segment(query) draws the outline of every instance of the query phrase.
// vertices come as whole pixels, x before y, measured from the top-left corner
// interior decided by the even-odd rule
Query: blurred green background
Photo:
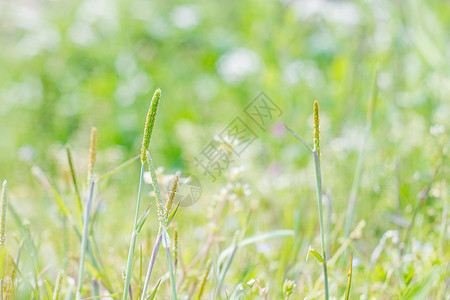
[[[222,131],[263,90],[284,112],[268,131],[257,130],[259,137],[233,165],[245,165],[243,181],[251,186],[252,196],[241,199],[243,206],[257,205],[259,212],[252,216],[250,232],[261,232],[278,228],[293,228],[297,217],[305,239],[312,239],[318,231],[312,162],[309,153],[279,126],[283,121],[312,143],[312,102],[318,100],[321,108],[322,160],[325,190],[332,200],[332,231],[337,241],[340,234],[364,127],[375,65],[379,65],[378,91],[372,132],[367,145],[365,168],[355,222],[365,218],[367,235],[358,246],[360,258],[367,259],[384,231],[397,226],[385,215],[392,214],[409,219],[419,193],[430,180],[443,147],[448,147],[442,139],[450,125],[450,6],[448,1],[274,1],[150,1],[146,0],[24,1],[0,2],[0,179],[8,179],[13,205],[21,216],[30,220],[33,230],[42,240],[61,233],[57,207],[52,196],[30,170],[36,165],[52,179],[69,204],[74,207],[65,151],[66,143],[72,148],[79,182],[84,189],[90,128],[95,125],[99,131],[97,174],[102,174],[139,153],[145,117],[151,96],[156,88],[162,88],[162,99],[151,146],[155,163],[171,174],[178,170],[201,175],[192,160],[214,136]],[[138,163],[113,176],[99,191],[100,215],[97,225],[103,249],[124,265],[137,190]],[[209,201],[226,181],[226,177],[214,182],[202,176],[203,195],[200,201],[176,215],[185,233],[186,260],[195,255],[197,247],[188,239],[191,233],[201,238]],[[430,229],[417,232],[417,240],[427,239],[440,225],[443,196],[437,193],[421,223]],[[65,255],[55,250],[46,250],[49,261]],[[62,247],[55,239],[47,249]],[[10,220],[7,226],[14,232],[15,224]]]

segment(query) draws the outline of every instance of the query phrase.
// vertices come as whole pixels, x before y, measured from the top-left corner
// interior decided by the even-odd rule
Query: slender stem
[[[431,179],[427,186],[423,189],[419,197],[419,200],[413,212],[412,218],[407,228],[406,233],[404,237],[404,241],[400,252],[402,256],[404,251],[405,246],[409,240],[411,235],[412,229],[414,226],[417,215],[419,211],[426,203],[428,199],[428,195],[437,176],[439,172],[440,167],[443,163],[438,163],[437,166],[434,171]]]
[[[325,251],[326,248],[325,243],[324,233],[323,216],[322,192],[322,187],[321,172],[318,154],[316,149],[313,149],[314,161],[316,180],[317,199],[318,203],[319,217],[320,224],[321,240],[321,247],[323,256],[324,264],[323,262],[324,275],[325,295],[325,299],[329,300],[328,282],[327,267],[327,263]]]
[[[141,300],[146,299],[146,295],[147,289],[151,275],[154,265],[158,251],[162,241],[162,236],[160,231],[158,234],[158,236],[153,249],[152,254],[148,268],[146,276],[142,294],[141,295]]]
[[[309,146],[307,142],[295,132],[289,128],[286,124],[284,124],[285,128],[297,139],[307,148],[311,151],[313,151],[313,149]]]
[[[165,249],[170,278],[171,282],[172,292],[172,298],[173,300],[177,300],[176,285],[173,268],[173,265],[170,252],[167,236],[168,236],[166,228],[163,228],[162,233],[164,241],[164,245],[163,246]]]
[[[372,126],[372,120],[374,112],[375,101],[377,94],[377,87],[378,65],[376,65],[375,68],[372,83],[370,95],[368,108],[366,118],[366,122],[364,134],[362,143],[355,172],[348,204],[346,217],[344,229],[344,237],[348,238],[351,231],[354,213],[354,209],[356,204],[357,199],[357,195],[362,175],[364,158],[365,151],[366,145]]]
[[[30,223],[24,224],[25,235],[27,240],[28,240],[29,246],[31,250],[31,260],[33,267],[33,275],[35,283],[34,287],[30,284],[32,288],[34,294],[37,299],[41,299],[40,296],[39,284],[38,267],[38,255],[36,247],[32,239],[30,228],[30,224],[28,224]]]
[[[66,147],[68,162],[71,175],[74,188],[77,202],[78,216],[80,229],[82,226],[82,211],[83,213],[82,207],[82,203],[80,195],[78,188],[75,172],[73,165],[72,159],[71,150],[69,145],[66,145]]]
[[[152,251],[152,255],[149,264],[143,289],[140,300],[141,298],[142,300],[146,299],[146,298],[145,294],[146,294],[149,282],[152,272],[156,258],[160,246],[162,241],[161,228],[163,227],[160,227],[154,247]],[[172,219],[170,217],[168,222],[170,225],[170,223]],[[177,209],[176,207],[175,210]]]
[[[348,300],[349,298],[351,285],[352,273],[352,269],[353,253],[352,253],[350,258],[350,262],[348,272],[348,279],[346,291],[345,296],[345,300]]]
[[[128,257],[127,263],[126,276],[123,295],[123,300],[126,300],[128,296],[130,283],[131,279],[132,267],[134,255],[137,233],[137,224],[139,216],[139,211],[141,199],[142,190],[144,173],[144,169],[145,163],[142,163],[141,166],[139,186],[139,190],[138,194],[136,210],[133,231],[131,239]]]
[[[362,176],[364,157],[367,140],[370,133],[371,128],[371,124],[369,122],[366,126],[359,155],[357,164],[354,176],[353,184],[352,185],[348,204],[346,217],[344,229],[344,238],[348,238],[349,234],[350,234],[353,221],[354,211],[356,203],[358,191],[360,183]]]
[[[92,179],[90,183],[90,188],[89,188],[86,200],[86,205],[83,226],[83,230],[81,246],[80,267],[79,272],[77,288],[76,297],[77,300],[81,299],[82,281],[83,281],[84,265],[85,261],[86,251],[88,240],[88,236],[89,222],[91,206],[92,198],[94,189],[95,181]]]
[[[152,256],[144,285],[144,292],[142,293],[142,297],[145,297],[146,291],[148,284],[149,279],[153,268],[154,261],[162,239],[161,235],[164,235],[164,248],[166,248],[166,253],[170,276],[172,289],[172,298],[175,300],[177,299],[176,288],[176,284],[173,272],[173,266],[170,254],[170,250],[168,248],[167,232],[168,218],[168,214],[163,205],[160,189],[155,169],[153,163],[152,158],[149,152],[147,152],[149,170],[151,175],[153,188],[154,188],[158,212],[159,222],[159,236],[153,250]]]
[[[203,277],[199,292],[196,299],[199,300],[201,300],[201,297],[203,293],[207,278],[209,274],[212,264],[212,262],[210,261],[207,266],[206,271]]]
[[[140,158],[140,154],[128,160],[112,170],[101,176],[97,179],[97,182],[99,182],[107,178],[121,170],[126,167],[132,164],[134,161],[139,159]]]

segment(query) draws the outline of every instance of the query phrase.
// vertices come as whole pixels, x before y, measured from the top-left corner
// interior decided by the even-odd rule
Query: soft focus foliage
[[[371,297],[390,299],[402,296],[420,299],[443,297],[448,291],[449,262],[447,221],[448,131],[450,124],[450,6],[448,1],[431,0],[393,1],[330,1],[322,0],[216,1],[82,0],[0,1],[0,180],[8,179],[8,201],[16,213],[7,214],[6,244],[9,254],[15,257],[27,232],[19,220],[29,220],[31,243],[25,242],[19,269],[29,278],[35,265],[53,288],[61,269],[65,269],[60,294],[66,294],[78,272],[79,242],[55,199],[55,189],[74,215],[77,206],[64,145],[71,145],[79,187],[84,201],[89,155],[89,130],[93,126],[97,127],[98,143],[96,174],[97,178],[139,153],[146,113],[154,90],[161,87],[162,96],[150,150],[162,182],[181,170],[181,175],[194,174],[200,179],[203,192],[200,200],[192,206],[180,208],[172,224],[178,228],[179,252],[178,276],[203,248],[211,231],[218,233],[209,255],[214,264],[221,251],[230,246],[237,229],[246,237],[279,229],[294,229],[295,236],[264,241],[238,249],[221,290],[229,294],[242,292],[246,297],[269,294],[271,299],[292,294],[291,298],[322,298],[321,266],[313,259],[304,262],[310,244],[319,249],[320,245],[313,163],[310,153],[284,130],[283,121],[313,144],[313,99],[320,102],[321,156],[329,259],[340,253],[329,266],[330,296],[343,297],[346,288],[348,260],[353,251],[353,278],[350,298]],[[95,194],[93,230],[102,262],[110,276],[112,294],[121,292],[137,191],[139,163],[135,163],[99,183]],[[193,160],[236,116],[242,118],[259,137],[239,156],[233,155],[231,167],[213,182]],[[362,224],[341,252],[346,209],[364,129],[373,73],[377,64],[379,71],[372,129],[368,140],[353,229]],[[271,98],[284,112],[265,130],[254,125],[243,110],[261,91]],[[141,247],[145,270],[158,228],[156,210],[151,212],[138,241],[136,258]],[[188,295],[195,280],[201,282],[208,261],[190,268],[179,287],[180,297]],[[149,290],[168,269],[161,254]],[[145,184],[143,207],[154,201],[151,185]],[[214,291],[213,279],[206,281],[204,296],[207,300]],[[407,240],[407,229],[416,208],[425,196]],[[162,281],[158,295],[170,296],[169,281]],[[214,222],[221,199],[227,199],[224,214]],[[107,285],[90,267],[90,280],[99,279],[101,290]],[[38,252],[39,261],[34,262],[28,253]],[[86,276],[86,297],[92,287]],[[135,276],[140,268],[136,261]]]

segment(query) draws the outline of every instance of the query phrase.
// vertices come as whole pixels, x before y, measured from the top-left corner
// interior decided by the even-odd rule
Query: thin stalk
[[[3,182],[1,196],[1,211],[0,230],[0,248],[2,248],[5,243],[6,222],[6,218],[7,198],[7,182],[5,179]]]
[[[64,271],[60,271],[58,274],[56,281],[55,286],[53,293],[53,300],[58,300],[61,288],[62,282],[64,275]]]
[[[30,223],[25,223],[27,224],[24,224],[25,235],[28,242],[31,254],[31,258],[33,269],[33,275],[35,283],[34,287],[31,285],[38,300],[40,297],[39,281],[38,272],[38,255],[36,247],[32,239],[30,228]]]
[[[174,233],[174,245],[173,249],[174,257],[174,270],[175,276],[177,272],[178,258],[178,232],[176,227],[175,226]]]
[[[200,286],[200,289],[196,299],[198,300],[202,300],[201,299],[203,293],[207,278],[209,274],[212,264],[212,262],[210,261],[207,266],[206,271],[203,277],[202,282]]]
[[[235,254],[237,250],[237,245],[235,245],[232,250],[231,254],[225,264],[222,268],[219,275],[218,282],[214,299],[219,299],[220,293],[225,277],[225,276],[229,269],[233,260]],[[235,243],[237,243],[236,240]]]
[[[325,299],[329,299],[328,283],[327,266],[327,261],[325,251],[326,248],[325,243],[324,233],[323,216],[322,193],[322,187],[321,172],[318,154],[316,149],[313,149],[314,161],[316,180],[317,199],[318,203],[319,217],[321,237],[321,246],[323,258],[324,281],[325,289]]]
[[[413,212],[412,218],[407,228],[406,233],[404,237],[403,245],[401,248],[401,254],[402,256],[404,251],[405,245],[409,242],[410,238],[413,226],[414,227],[417,215],[421,208],[425,205],[428,200],[430,192],[434,182],[438,176],[441,165],[443,165],[443,160],[442,162],[438,163],[434,171],[431,179],[427,186],[423,189],[419,196],[418,202]]]
[[[117,167],[101,176],[97,179],[97,182],[104,180],[114,174],[128,166],[132,164],[132,163],[140,158],[140,154],[132,158],[121,164]]]
[[[143,258],[142,251],[142,245],[140,245],[139,250],[139,275],[138,290],[137,299],[140,299],[140,295],[142,282],[142,267],[143,261],[142,256]]]
[[[326,252],[325,235],[325,231],[323,219],[322,187],[322,181],[320,165],[320,151],[319,116],[319,106],[317,101],[314,101],[314,111],[313,115],[314,119],[314,148],[312,148],[307,144],[305,140],[285,125],[286,129],[313,153],[315,171],[316,187],[318,207],[320,227],[321,239],[321,248],[323,257],[323,269],[324,277],[325,295],[325,299],[328,300],[329,298],[328,278]]]
[[[217,269],[220,270],[218,276],[218,282],[216,290],[214,299],[219,299],[222,286],[225,279],[225,277],[230,267],[234,257],[238,248],[239,241],[244,232],[237,231],[234,236],[232,244],[232,250],[230,255],[224,265],[223,265],[221,269],[219,264],[217,264]]]
[[[147,272],[143,289],[141,296],[142,300],[146,299],[146,294],[149,282],[152,272],[156,258],[160,246],[162,242],[162,239],[161,230],[160,230],[157,235],[157,236],[150,260]],[[169,215],[168,223],[169,225],[172,219],[173,219],[174,215],[178,209],[179,203],[178,203],[173,212]]]
[[[350,258],[350,262],[348,272],[348,279],[346,291],[345,296],[345,300],[348,300],[349,298],[351,285],[352,273],[352,269],[353,253],[352,253]]]
[[[128,296],[130,283],[131,279],[132,267],[134,255],[137,233],[137,226],[139,215],[139,211],[141,199],[145,163],[142,163],[141,166],[139,186],[139,190],[138,194],[136,210],[133,231],[131,238],[130,246],[129,251],[127,262],[126,276],[123,295],[123,300],[126,300]]]
[[[141,300],[146,299],[146,295],[147,289],[152,272],[158,251],[162,241],[162,236],[160,232],[158,232],[157,240],[156,240],[152,253],[151,257],[146,276],[142,294],[141,295]]]
[[[153,248],[152,254],[145,279],[144,288],[141,299],[145,299],[146,294],[148,285],[158,251],[162,241],[162,235],[167,234],[167,227],[169,222],[169,218],[168,213],[163,205],[161,194],[161,190],[159,186],[158,179],[151,155],[148,153],[146,154],[147,159],[149,171],[152,178],[153,191],[155,191],[156,203],[158,208],[159,228],[158,237],[155,244]],[[177,299],[175,278],[173,274],[173,267],[169,249],[166,249],[166,255],[168,251],[167,262],[169,265],[170,278],[172,289],[172,295],[173,299]],[[166,241],[167,237],[164,236],[164,243],[168,248]]]
[[[86,253],[88,241],[88,233],[90,213],[91,209],[91,205],[93,194],[95,183],[96,182],[92,179],[90,183],[90,187],[88,191],[86,203],[85,216],[84,214],[83,231],[82,237],[81,248],[80,265],[79,272],[77,288],[76,297],[77,300],[81,299],[81,294],[83,277]]]
[[[350,194],[349,201],[347,209],[347,213],[344,228],[344,237],[347,239],[350,233],[353,221],[354,211],[356,203],[358,190],[360,185],[360,183],[362,176],[364,157],[367,140],[371,130],[371,124],[366,124],[360,152],[355,172]]]
[[[344,228],[344,237],[348,239],[349,233],[350,234],[353,221],[355,207],[357,199],[357,195],[360,183],[362,176],[364,157],[366,146],[367,141],[371,131],[372,126],[372,122],[375,104],[375,100],[377,95],[377,87],[378,65],[375,68],[372,84],[368,108],[366,118],[366,122],[364,134],[360,151],[353,181],[347,209],[347,213]]]
[[[77,183],[77,181],[74,168],[73,166],[71,150],[69,145],[67,143],[66,147],[67,157],[70,171],[75,192],[77,202],[77,206],[78,218],[80,228],[82,228],[82,211],[83,213],[82,207],[82,203]]]
[[[172,298],[173,300],[177,300],[176,285],[174,274],[173,265],[171,257],[168,237],[167,231],[164,227],[163,229],[163,233],[162,233],[164,241],[164,245],[163,245],[165,249],[170,278],[172,290]]]

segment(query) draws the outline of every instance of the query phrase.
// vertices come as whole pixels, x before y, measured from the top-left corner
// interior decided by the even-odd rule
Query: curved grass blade
[[[282,230],[277,230],[257,235],[244,239],[236,245],[239,248],[253,244],[263,240],[277,238],[281,237],[294,236],[294,230],[286,229],[280,229]],[[222,251],[219,256],[218,261],[218,265],[221,265],[226,258],[232,253],[233,249],[233,247],[231,246]]]
[[[77,206],[78,220],[80,228],[82,228],[82,211],[83,211],[82,207],[82,203],[78,187],[75,171],[73,166],[71,149],[69,145],[67,143],[66,148],[67,156],[69,167],[69,168],[71,175],[77,202]]]
[[[99,177],[96,181],[99,182],[106,179],[111,176],[128,166],[132,164],[132,163],[140,158],[140,154],[139,154],[134,157],[128,160],[121,164],[117,167],[110,171]]]
[[[159,279],[158,283],[156,285],[149,296],[145,299],[148,300],[152,300],[154,299],[159,288],[160,284],[162,280],[163,279]]]
[[[351,285],[352,273],[352,269],[353,253],[351,253],[350,262],[348,272],[348,279],[346,291],[345,298],[345,300],[348,300],[349,298],[350,291]]]
[[[212,266],[212,262],[210,261],[208,264],[206,271],[203,277],[202,282],[200,286],[200,289],[196,299],[198,300],[202,300],[201,299],[203,293],[207,278],[210,272]]]

